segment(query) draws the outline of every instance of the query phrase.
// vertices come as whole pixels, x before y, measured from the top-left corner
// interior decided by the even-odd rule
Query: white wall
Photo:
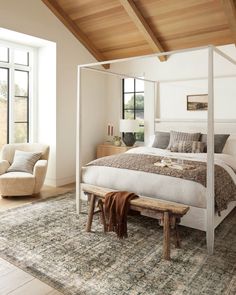
[[[82,70],[81,81],[82,91],[81,89],[82,109],[82,133],[81,137],[82,157],[82,165],[87,163],[96,157],[96,146],[104,141],[104,131],[106,128],[105,123],[106,125],[107,109],[106,98],[107,76],[98,74],[98,73],[85,70]]]
[[[53,94],[57,105],[54,105],[55,114],[45,111],[43,115],[45,120],[49,124],[40,131],[41,135],[44,133],[55,138],[55,143],[51,150],[51,156],[53,160],[50,163],[49,173],[47,177],[51,185],[61,185],[71,182],[75,180],[75,159],[76,111],[77,89],[77,65],[85,63],[94,62],[94,58],[90,54],[80,43],[51,12],[43,3],[41,0],[0,0],[0,27],[19,32],[44,39],[55,42],[57,54],[56,57],[56,88]],[[100,123],[94,122],[94,128],[90,130],[91,137],[95,136],[100,143],[103,139],[103,133],[99,139],[100,124],[104,125],[103,121]],[[94,146],[89,145],[86,149],[90,155],[94,152]],[[93,116],[90,120],[91,124],[93,123]],[[101,100],[105,99],[103,94]],[[96,110],[99,112],[99,105]]]
[[[186,96],[193,94],[207,94],[208,55],[206,50],[201,50],[188,53],[183,53],[170,56],[166,62],[160,62],[156,57],[112,65],[111,70],[115,72],[140,76],[141,72],[145,78],[157,81],[159,81],[158,100],[154,106],[154,95],[153,84],[149,83],[145,83],[145,142],[154,129],[153,121],[155,112],[160,118],[171,119],[202,119],[206,118],[206,111],[199,111],[193,112],[187,110]],[[215,79],[215,119],[236,119],[236,67],[215,53],[214,66],[215,75],[235,75],[235,77],[227,78],[219,78]],[[108,97],[114,97],[114,102],[110,106],[109,113],[113,114],[118,111],[118,104],[121,100],[121,89],[119,79],[114,80],[113,78],[108,88]],[[228,54],[236,60],[236,49],[234,45],[220,46],[219,48]],[[115,88],[117,93],[112,93]],[[118,126],[118,121],[115,122],[116,126]],[[174,82],[172,80],[179,80]]]
[[[50,184],[54,184],[56,177],[57,179],[56,160],[56,155],[57,151],[56,140],[57,140],[56,133],[56,116],[57,118],[56,107],[57,104],[56,99],[56,47],[55,43],[49,44],[45,45],[38,48],[38,72],[34,71],[37,76],[36,86],[37,86],[36,92],[34,91],[36,95],[36,106],[33,113],[34,117],[36,117],[36,122],[34,130],[34,141],[50,144],[50,155],[46,183]]]

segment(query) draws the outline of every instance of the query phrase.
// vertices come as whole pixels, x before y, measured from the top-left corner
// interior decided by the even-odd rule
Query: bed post
[[[160,118],[160,85],[159,81],[156,81],[154,84],[154,134],[156,131],[156,118]]]
[[[81,97],[81,86],[82,88],[81,79],[82,69],[79,65],[78,68],[78,78],[77,83],[78,87],[77,92],[77,117],[76,136],[76,210],[77,214],[81,214],[81,189],[80,185],[81,181],[81,172],[82,164],[81,153],[82,155],[81,148],[81,120],[82,122],[81,115],[81,108],[82,104]]]
[[[214,184],[214,81],[213,56],[214,52],[213,51],[213,46],[209,46],[208,53],[208,107],[207,130],[207,229],[206,234],[207,246],[208,254],[213,254],[214,248],[214,230],[215,228],[214,223],[215,207]]]

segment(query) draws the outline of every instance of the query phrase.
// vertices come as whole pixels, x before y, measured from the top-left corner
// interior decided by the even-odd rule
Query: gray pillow
[[[159,132],[159,131],[155,133],[155,137],[154,141],[152,145],[152,147],[163,149],[166,149],[169,143],[170,139],[170,133],[168,132]]]
[[[8,168],[7,172],[25,172],[33,174],[33,169],[35,164],[40,158],[42,154],[41,153],[33,152],[28,152],[16,150],[14,156],[13,162],[11,166]]]
[[[215,134],[214,137],[214,152],[217,153],[222,153],[224,147],[227,140],[230,135],[228,134]],[[204,142],[205,144],[204,152],[207,152],[207,134],[202,134],[201,137],[201,142]]]
[[[202,133],[189,133],[174,131],[170,131],[170,141],[168,146],[167,149],[171,149],[176,142],[183,141],[199,141],[201,134]]]
[[[173,146],[172,145],[171,150],[172,152],[189,153],[203,153],[204,147],[205,147],[205,143],[200,141],[177,141],[179,142],[175,142]]]

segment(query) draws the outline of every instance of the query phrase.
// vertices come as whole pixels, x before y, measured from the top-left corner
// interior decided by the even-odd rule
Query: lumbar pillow
[[[33,173],[33,169],[36,162],[40,159],[41,155],[41,153],[33,152],[28,152],[16,150],[14,156],[13,162],[11,166],[8,168],[7,172],[22,172]]]
[[[155,133],[155,137],[154,142],[153,141],[152,147],[163,149],[166,149],[168,146],[170,139],[170,133],[168,132],[161,132],[159,131]]]
[[[174,131],[170,131],[170,139],[169,144],[167,148],[167,149],[171,149],[176,142],[181,141],[199,141],[199,140],[201,133],[189,133]]]
[[[224,147],[229,136],[229,134],[215,134],[214,137],[214,152],[217,153],[222,153]],[[205,144],[204,152],[207,152],[207,134],[202,134],[201,137],[201,142],[204,142]]]
[[[203,153],[204,147],[205,147],[205,143],[198,141],[177,141],[179,142],[175,142],[173,146],[171,148],[171,152],[189,153]]]

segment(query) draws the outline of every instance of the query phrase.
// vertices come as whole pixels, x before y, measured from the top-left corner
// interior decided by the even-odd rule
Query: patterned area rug
[[[10,210],[0,213],[0,256],[42,280],[65,294],[104,295],[150,295],[158,294],[162,295],[203,294],[210,295],[225,294],[236,294],[236,211],[232,212],[228,217],[218,228],[216,232],[216,240],[215,255],[207,257],[205,246],[205,233],[184,227],[180,228],[182,239],[182,249],[172,249],[172,261],[165,261],[161,260],[162,252],[162,230],[158,225],[158,221],[137,215],[129,218],[128,228],[129,238],[124,240],[118,240],[112,232],[104,236],[98,219],[93,223],[93,233],[85,233],[86,215],[77,216],[75,212],[75,201],[73,192],[58,197]]]

